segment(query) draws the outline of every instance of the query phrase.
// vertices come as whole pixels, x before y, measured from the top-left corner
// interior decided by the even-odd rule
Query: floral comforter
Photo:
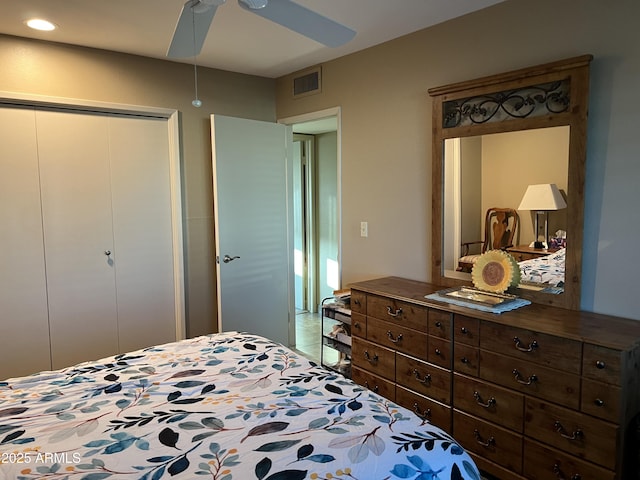
[[[351,480],[398,479],[436,480],[463,479],[479,480],[479,473],[469,456],[448,434],[417,418],[414,414],[305,359],[291,350],[262,337],[234,332],[194,338],[59,370],[0,382],[0,478],[15,480],[185,479],[246,480],[347,479]]]
[[[523,261],[518,263],[520,267],[522,280],[523,281],[535,284],[546,284],[550,286],[549,293],[562,293],[564,285],[565,275],[565,267],[566,249],[562,248],[556,252],[549,255]]]

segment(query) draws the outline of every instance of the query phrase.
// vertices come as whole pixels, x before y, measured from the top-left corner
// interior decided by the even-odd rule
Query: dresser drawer
[[[361,337],[366,338],[367,326],[367,319],[365,315],[353,312],[352,309],[351,318],[351,327],[352,325],[351,331],[353,336],[357,336]]]
[[[396,356],[396,383],[401,386],[446,404],[451,404],[451,375],[450,371],[436,366],[432,364],[398,353]]]
[[[395,352],[389,349],[372,343],[357,337],[353,337],[352,342],[352,357],[353,365],[392,381],[395,381]]]
[[[582,382],[581,411],[588,414],[607,420],[617,423],[620,419],[621,388],[619,387],[583,378]]]
[[[369,295],[367,298],[367,316],[374,317],[383,320],[389,321],[418,331],[427,332],[427,307],[417,305],[402,301],[384,297]]]
[[[469,375],[475,376],[479,376],[479,349],[475,347],[456,343],[454,346],[454,358],[453,367],[455,371]]]
[[[395,401],[395,384],[378,376],[354,366],[352,368],[352,380],[358,384],[390,400]]]
[[[380,320],[372,317],[367,317],[367,340],[398,351],[404,352],[422,359],[427,359],[427,348],[428,338],[427,334],[404,327],[394,323]]]
[[[429,309],[428,314],[428,331],[429,335],[447,340],[451,340],[451,322],[452,316],[450,313],[439,311],[440,310]]]
[[[616,456],[618,427],[613,424],[555,405],[528,398],[525,401],[525,434],[541,442],[595,463],[609,469],[614,469],[616,464]]]
[[[396,386],[396,403],[412,411],[421,418],[443,429],[448,432],[451,432],[451,407],[440,403],[400,386]]]
[[[506,429],[461,412],[455,408],[453,418],[453,436],[464,448],[480,455],[489,460],[505,467],[518,474],[522,472],[523,437]]]
[[[489,461],[481,456],[469,451],[468,452],[469,454],[481,471],[482,472],[493,476],[489,477],[481,476],[482,480],[488,479],[501,480],[526,480],[520,475],[516,474],[509,470],[501,466]]]
[[[615,476],[614,472],[606,470],[589,463],[563,453],[555,449],[551,449],[525,438],[524,455],[524,465],[523,472],[527,479],[534,480],[561,479],[570,480],[574,479],[585,480],[614,480]]]
[[[452,363],[451,342],[443,339],[429,336],[429,341],[427,358],[429,362],[433,363],[447,369],[451,369]]]
[[[580,397],[580,377],[564,372],[559,371],[522,360],[480,350],[480,378],[537,397],[555,402],[578,410]]]
[[[616,350],[589,344],[585,344],[583,356],[583,376],[603,382],[616,385],[620,385],[621,375],[621,352]]]
[[[351,311],[356,313],[365,314],[367,313],[366,306],[366,294],[355,290],[351,291],[350,305]]]
[[[522,359],[532,363],[551,367],[579,375],[581,371],[582,347],[581,342],[522,329],[498,324],[492,322],[482,321],[481,328],[480,348]]]
[[[476,416],[495,423],[520,433],[523,432],[524,395],[479,380],[456,374],[454,378],[454,395],[456,408]]]
[[[455,327],[454,330],[454,340],[456,343],[460,343],[477,347],[479,345],[480,333],[480,323],[479,319],[469,317],[461,315],[455,315],[454,322]]]

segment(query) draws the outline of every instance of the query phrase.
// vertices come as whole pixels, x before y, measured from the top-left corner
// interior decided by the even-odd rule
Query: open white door
[[[295,331],[293,288],[293,218],[290,206],[292,202],[292,139],[291,128],[281,124],[211,115],[212,133],[213,175],[218,297],[218,319],[220,331],[246,331],[264,336],[287,345],[294,344]]]

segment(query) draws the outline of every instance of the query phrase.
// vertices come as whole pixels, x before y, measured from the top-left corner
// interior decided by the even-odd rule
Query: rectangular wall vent
[[[295,97],[319,93],[321,90],[321,71],[319,67],[293,78],[293,96]]]

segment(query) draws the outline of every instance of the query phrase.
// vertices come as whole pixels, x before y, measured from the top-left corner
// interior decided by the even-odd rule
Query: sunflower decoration
[[[480,256],[473,265],[472,272],[472,280],[475,287],[481,290],[498,293],[502,293],[507,290],[510,286],[515,286],[520,283],[521,275],[520,269],[516,261],[511,255],[504,251],[500,250],[489,250]]]

